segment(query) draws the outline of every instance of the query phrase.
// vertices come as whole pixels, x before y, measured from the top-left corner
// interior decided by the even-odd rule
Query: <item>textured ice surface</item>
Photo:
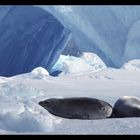
[[[58,59],[61,54],[75,56],[81,56],[82,52],[91,52],[95,53],[104,61],[107,66],[112,67],[120,67],[129,60],[136,59],[140,59],[140,42],[139,40],[140,36],[139,32],[140,22],[140,6],[112,6],[108,5],[104,6],[47,6],[38,5],[40,6],[0,6],[0,64],[0,75],[6,76],[10,76],[22,73],[29,72],[37,67],[41,67],[46,68],[49,72],[52,67]]]
[[[125,63],[121,68],[127,70],[136,71],[140,71],[140,59],[133,59],[135,60],[131,60]]]
[[[140,134],[140,117],[124,118],[112,118],[97,120],[76,120],[67,119],[55,116],[51,114],[37,103],[49,98],[55,98],[78,97],[86,97],[97,98],[105,101],[109,103],[113,106],[118,99],[123,96],[135,96],[140,98],[140,93],[139,95],[140,87],[140,71],[131,70],[113,69],[106,69],[101,71],[85,73],[69,74],[58,77],[54,77],[48,76],[44,79],[34,79],[29,73],[16,76],[4,79],[3,77],[0,77],[1,84],[0,85],[0,134],[22,134],[20,133],[29,134]]]
[[[108,5],[104,6],[39,6],[48,11],[49,11],[67,27],[72,31],[73,35],[73,37],[78,47],[81,51],[90,51],[95,53],[105,62],[107,66],[116,67],[120,67],[122,64],[131,59],[136,59],[140,58],[140,40],[139,42],[140,35],[139,31],[140,25],[139,18],[140,20],[140,6],[111,6]]]
[[[103,61],[95,54],[94,53],[90,53],[86,52],[81,55],[82,56],[78,58],[73,56],[65,55],[61,55],[60,57],[53,67],[52,66],[51,72],[60,71],[62,72],[61,75],[66,74],[82,72],[94,71],[95,72],[102,70],[107,68]]]
[[[31,76],[32,74],[33,78],[38,79],[43,79],[47,76],[49,76],[49,72],[45,69],[41,67],[36,67],[38,68],[33,69],[31,73]]]
[[[7,76],[17,75],[17,74],[29,72],[35,68],[40,66],[48,69],[48,72],[50,69],[54,64],[63,50],[66,46],[70,38],[70,31],[63,26],[56,18],[46,11],[40,8],[31,6],[1,6],[0,9],[0,75]]]

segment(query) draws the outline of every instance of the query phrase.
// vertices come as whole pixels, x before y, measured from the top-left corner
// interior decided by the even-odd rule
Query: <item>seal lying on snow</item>
[[[114,110],[113,111],[114,117],[140,117],[140,99],[136,97],[132,96],[125,96],[121,98],[117,100],[117,101],[114,106]]]
[[[61,117],[72,119],[101,119],[110,117],[112,113],[112,107],[107,102],[93,98],[79,97],[81,98],[69,98],[59,99],[53,98],[43,101],[39,102],[39,106],[40,105],[46,109],[51,113],[54,115]]]

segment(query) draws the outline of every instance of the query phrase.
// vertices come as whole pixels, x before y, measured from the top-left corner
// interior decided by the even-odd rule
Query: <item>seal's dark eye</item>
[[[40,103],[39,101],[39,105],[43,105],[43,104],[42,100]]]
[[[45,101],[45,103],[47,106],[50,102],[51,101]]]

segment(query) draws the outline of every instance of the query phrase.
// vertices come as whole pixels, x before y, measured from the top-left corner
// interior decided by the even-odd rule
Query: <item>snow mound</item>
[[[95,71],[98,70],[106,69],[107,68],[105,64],[100,58],[100,56],[99,58],[96,54],[87,52],[85,53],[83,53],[83,55],[81,57],[85,62],[91,66],[93,66],[95,69]]]
[[[42,96],[42,94],[40,91],[40,89],[35,88],[31,86],[27,83],[26,82],[24,83],[4,83],[4,84],[0,86],[0,112],[0,133],[30,133],[33,132],[33,133],[38,132],[36,133],[43,132],[48,132],[52,130],[54,124],[57,124],[61,122],[61,119],[58,118],[58,119],[49,113],[44,109],[38,105],[38,103],[31,99],[33,99]]]
[[[130,61],[129,61],[122,66],[122,69],[134,71],[140,71],[140,59],[135,59]]]
[[[36,79],[45,79],[46,76],[49,76],[49,72],[45,69],[41,67],[36,67],[38,68],[33,69],[31,73],[32,76]]]
[[[12,132],[15,133],[20,133],[43,132],[49,132],[53,127],[54,122],[59,123],[58,121],[59,119],[56,121],[55,122],[56,118],[55,118],[50,114],[46,111],[44,110],[38,105],[32,101],[30,100],[24,100],[18,99],[13,96],[10,97],[6,95],[2,96],[0,96],[2,100],[1,99],[0,106],[1,104],[0,115],[0,129],[7,131],[10,131],[6,133]]]
[[[44,94],[44,90],[38,87],[38,88],[33,87],[27,83],[26,82],[24,83],[20,82],[22,83],[11,83],[13,84],[6,82],[8,83],[5,83],[1,85],[0,86],[1,95],[5,95],[5,94],[9,96],[13,96],[17,98],[24,98],[28,99],[31,98],[35,98]]]
[[[77,57],[66,55],[61,55],[59,59],[54,66],[51,71],[53,72],[56,71],[62,71],[61,75],[65,74],[69,74],[82,72],[91,71],[98,72],[96,71],[102,70],[107,68],[103,61],[96,55],[97,54],[85,52],[81,57]]]
[[[64,71],[61,73],[65,74],[72,73],[77,73],[83,71],[88,71],[93,70],[92,66],[89,65],[84,62],[84,60],[80,59],[76,59],[78,60],[68,60],[63,63],[63,67],[62,71]]]

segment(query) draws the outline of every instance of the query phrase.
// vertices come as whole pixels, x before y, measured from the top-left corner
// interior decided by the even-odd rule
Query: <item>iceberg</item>
[[[76,57],[80,58],[83,52],[88,52],[93,53],[99,56],[107,67],[119,68],[126,62],[133,59],[140,59],[140,49],[139,47],[140,43],[139,38],[140,40],[139,26],[140,28],[140,6],[113,6],[109,5],[103,6],[74,6],[70,5],[63,6],[49,5],[36,5],[32,6],[0,6],[0,72],[0,76],[7,76],[7,77],[32,71],[34,68],[41,67],[47,69],[50,74],[52,68],[61,55],[67,55]]]
[[[134,59],[140,59],[140,47],[139,49],[140,41],[139,42],[140,35],[139,30],[140,24],[139,19],[140,21],[140,6],[126,6],[128,5],[123,6],[107,5],[103,6],[99,5],[87,6],[88,5],[80,6],[74,6],[70,5],[62,6],[47,6],[43,5],[45,6],[38,6],[47,11],[48,11],[54,15],[63,25],[71,30],[74,39],[76,44],[80,51],[96,53],[105,63],[107,66],[116,68],[120,68],[123,64],[129,60]]]
[[[32,71],[34,68],[38,67],[42,67],[48,70],[48,72],[55,63],[59,57],[60,53],[61,54],[71,38],[71,34],[69,30],[64,27],[53,15],[46,11],[40,8],[32,6],[0,6],[0,75],[5,76],[11,76]]]

